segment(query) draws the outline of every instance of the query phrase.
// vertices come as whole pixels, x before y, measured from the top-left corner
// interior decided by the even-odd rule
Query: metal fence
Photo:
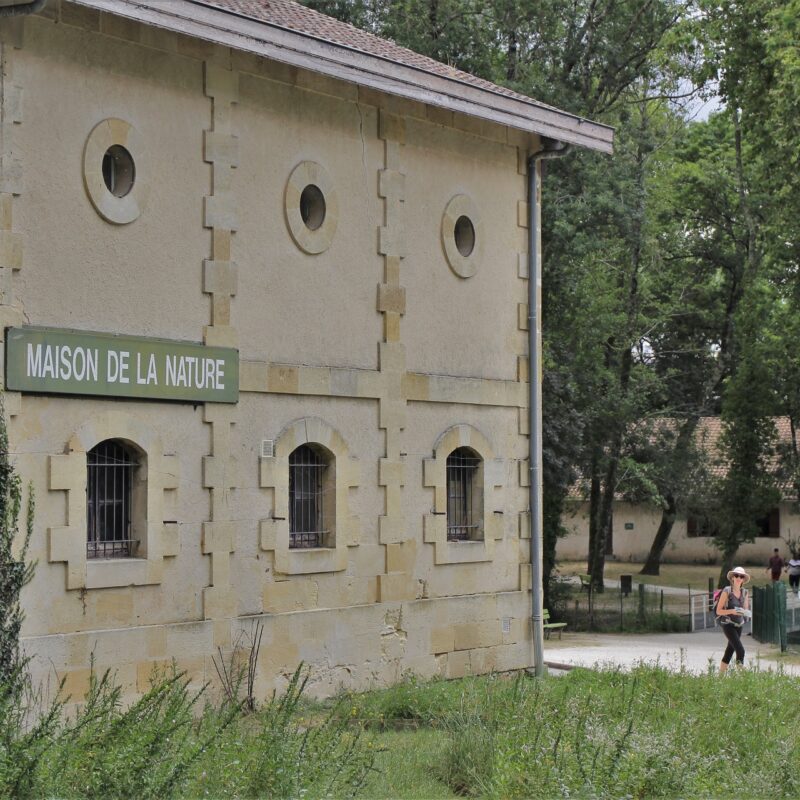
[[[690,593],[690,628],[692,632],[712,629],[715,625],[715,612],[713,599],[713,595],[709,596],[705,591],[701,593]]]
[[[687,594],[666,593],[660,589],[639,583],[632,591],[626,591],[621,587],[608,587],[602,592],[593,591],[590,587],[577,591],[573,588],[557,610],[558,620],[567,622],[572,630],[600,630],[619,631],[643,629],[677,631],[689,629]]]
[[[712,629],[716,626],[716,613],[715,604],[713,598],[713,592],[704,592],[694,593],[690,592],[689,596],[690,610],[690,630],[693,632],[699,632]],[[752,632],[752,621],[746,620],[744,625],[741,630],[741,634],[745,635]]]
[[[781,645],[781,650],[786,651],[790,635],[800,630],[800,599],[792,592],[787,593],[786,585],[780,581],[769,586],[753,588],[753,635],[758,641]]]

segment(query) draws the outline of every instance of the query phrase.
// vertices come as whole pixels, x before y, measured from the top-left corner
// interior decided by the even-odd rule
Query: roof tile
[[[291,0],[200,0],[201,4],[237,14],[251,19],[305,34],[332,43],[400,64],[544,108],[556,110],[552,107],[516,92],[432,59],[365,31],[316,11]]]

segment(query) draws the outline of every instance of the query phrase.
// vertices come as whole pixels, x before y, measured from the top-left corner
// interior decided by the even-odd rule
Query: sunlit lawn
[[[633,562],[606,561],[604,574],[607,579],[618,580],[621,574],[632,574],[634,584],[639,583],[680,588],[686,588],[690,586],[693,591],[707,590],[709,577],[716,584],[720,567],[716,565],[682,564],[661,564],[660,576],[647,576],[638,574],[644,564]],[[558,563],[558,571],[562,576],[575,575],[585,573],[587,568],[586,562],[574,562],[567,561]],[[769,579],[763,566],[744,565],[752,577],[751,586],[762,586],[768,583]]]
[[[388,731],[374,735],[373,746],[378,750],[372,774],[359,795],[376,800],[384,798],[428,798],[432,800],[440,798],[453,798],[458,796],[439,778],[432,767],[440,761],[442,752],[448,742],[444,731],[422,728],[418,730]]]

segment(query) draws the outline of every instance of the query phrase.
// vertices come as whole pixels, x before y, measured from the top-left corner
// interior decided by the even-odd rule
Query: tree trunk
[[[547,487],[543,500],[543,516],[544,520],[543,543],[543,596],[544,608],[552,609],[550,586],[550,581],[556,566],[556,548],[561,526],[561,518],[564,508],[564,502],[567,495],[567,488],[559,491],[553,487]]]
[[[666,493],[667,507],[662,510],[662,517],[646,560],[640,574],[656,576],[660,574],[660,567],[661,557],[668,541],[677,515],[678,498],[672,489]],[[686,455],[692,443],[699,421],[699,414],[692,414],[682,425],[678,435],[672,455],[673,464],[679,465],[686,463]],[[683,484],[679,480],[674,483],[679,487]]]
[[[738,544],[736,544],[735,549],[722,551],[722,564],[718,581],[718,588],[723,588],[728,585],[727,573],[732,569],[733,569],[735,557],[738,551]]]
[[[509,81],[514,81],[517,79],[518,57],[518,46],[517,31],[513,28],[508,31],[508,46],[506,56],[506,79]]]
[[[593,450],[591,466],[589,514],[589,540],[587,570],[590,576],[595,574],[595,565],[600,561],[600,580],[602,584],[602,572],[604,565],[605,540],[603,534],[600,511],[601,505],[601,478],[599,473],[600,469],[601,449],[596,445]]]
[[[658,576],[660,571],[661,556],[670,536],[676,517],[676,499],[670,492],[666,497],[667,507],[662,510],[662,516],[645,563],[640,571],[640,574]]]
[[[598,511],[598,533],[597,540],[598,546],[595,552],[595,557],[589,571],[593,590],[602,593],[604,589],[604,571],[606,552],[606,545],[609,540],[610,533],[613,522],[613,503],[616,491],[616,481],[621,445],[621,435],[618,435],[612,446],[601,494]]]

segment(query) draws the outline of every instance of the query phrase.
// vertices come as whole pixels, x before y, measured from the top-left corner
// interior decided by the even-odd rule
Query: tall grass
[[[200,707],[204,694],[190,691],[182,673],[173,672],[154,675],[150,690],[135,703],[126,707],[121,703],[121,691],[109,673],[93,679],[79,712],[66,716],[61,701],[49,706],[31,726],[18,692],[0,686],[0,797],[29,798],[51,797],[72,798],[269,797],[351,797],[359,791],[371,770],[375,751],[361,737],[360,728],[343,719],[336,709],[308,716],[301,702],[307,679],[298,668],[285,692],[251,714],[240,701]]]
[[[656,667],[642,666],[630,672],[576,670],[561,678],[470,679],[460,682],[458,697],[435,684],[406,686],[406,693],[433,696],[441,708],[435,726],[445,732],[445,744],[429,766],[457,795],[493,798],[655,798],[736,796],[794,798],[800,796],[800,739],[796,734],[800,720],[796,679],[782,674],[742,671],[721,679],[716,675],[674,674]],[[381,708],[381,692],[364,699],[365,721],[383,718],[382,725],[389,726],[389,717]],[[406,707],[427,708],[423,697],[408,702]]]
[[[127,798],[299,798],[458,796],[494,798],[656,798],[737,796],[787,798],[800,797],[797,679],[783,674],[738,670],[727,676],[672,673],[655,666],[641,666],[630,672],[575,670],[561,678],[489,677],[422,683],[411,680],[384,691],[344,696],[328,707],[303,701],[306,679],[298,670],[286,691],[249,714],[239,701],[214,706],[190,689],[178,673],[155,675],[151,691],[127,708],[109,674],[93,680],[80,712],[67,717],[58,703],[31,725],[11,693],[0,693],[0,797]]]

